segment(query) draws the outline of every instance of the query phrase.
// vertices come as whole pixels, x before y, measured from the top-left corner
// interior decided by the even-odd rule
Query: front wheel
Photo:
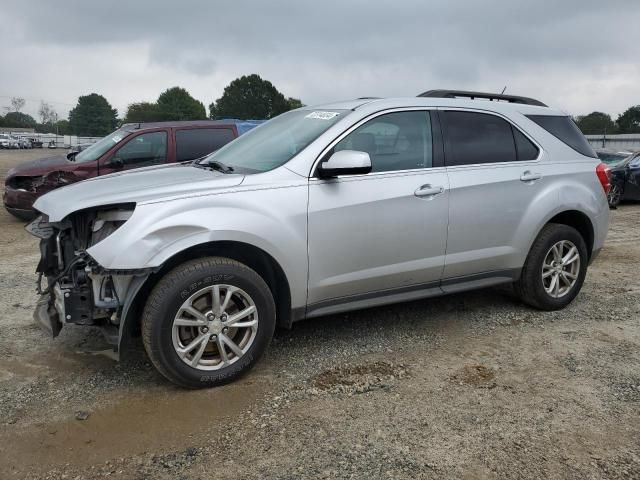
[[[245,265],[227,258],[209,257],[190,261],[178,266],[163,277],[151,292],[143,313],[142,324],[143,341],[147,354],[158,371],[171,381],[183,387],[196,388],[216,386],[233,380],[249,370],[265,351],[273,335],[276,321],[274,299],[268,286],[257,273]]]
[[[612,183],[609,192],[607,196],[609,205],[612,208],[617,208],[621,200],[622,196],[622,189],[620,185]]]
[[[575,229],[567,225],[550,223],[545,226],[536,239],[528,255],[519,280],[515,284],[515,291],[523,302],[542,310],[557,310],[566,307],[576,296],[579,292],[585,279],[588,262],[588,254],[586,244],[580,233]]]

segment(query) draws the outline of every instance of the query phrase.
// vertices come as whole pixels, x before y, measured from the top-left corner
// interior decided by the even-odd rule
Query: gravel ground
[[[38,258],[36,242],[4,211],[0,213],[0,332],[0,478],[90,479],[108,477],[128,479],[397,478],[494,479],[511,478],[640,479],[640,278],[636,270],[640,256],[640,205],[624,205],[614,213],[606,247],[590,269],[583,291],[569,309],[545,314],[520,305],[506,292],[487,290],[315,319],[297,324],[292,331],[278,331],[269,352],[254,371],[236,383],[208,391],[182,391],[164,382],[149,364],[140,345],[121,364],[87,352],[105,348],[98,331],[66,327],[55,342],[32,325],[31,314],[36,301],[33,272]],[[0,152],[0,175],[17,162],[49,153],[44,151]]]

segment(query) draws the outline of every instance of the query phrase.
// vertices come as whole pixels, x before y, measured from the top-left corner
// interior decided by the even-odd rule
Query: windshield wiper
[[[230,173],[234,171],[234,168],[223,163],[219,161],[213,160],[204,163],[200,163],[199,165],[211,168],[211,169],[219,171],[223,173]]]

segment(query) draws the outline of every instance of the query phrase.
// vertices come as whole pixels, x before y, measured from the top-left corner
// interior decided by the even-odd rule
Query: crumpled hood
[[[61,220],[74,211],[98,206],[133,202],[137,203],[200,195],[235,186],[241,184],[245,176],[237,174],[225,174],[207,169],[195,167],[189,164],[170,164],[172,165],[155,166],[93,178],[55,190],[39,198],[34,204],[35,209],[47,215],[52,223]]]
[[[34,176],[45,175],[53,170],[62,169],[75,165],[67,159],[65,155],[57,155],[49,157],[43,158],[22,163],[11,169],[7,174],[7,178],[15,176]]]

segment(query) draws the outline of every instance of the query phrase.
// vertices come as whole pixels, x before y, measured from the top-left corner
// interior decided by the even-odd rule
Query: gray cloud
[[[163,89],[179,84],[207,104],[221,95],[224,85],[239,75],[255,72],[272,81],[286,95],[299,97],[309,104],[365,95],[411,96],[430,88],[461,88],[497,91],[508,85],[508,92],[532,96],[577,115],[597,109],[615,114],[640,101],[640,70],[637,59],[640,31],[628,22],[640,15],[639,1],[539,0],[535,2],[510,0],[460,1],[340,1],[306,2],[295,0],[216,2],[205,1],[165,2],[149,0],[131,2],[29,1],[8,4],[0,10],[1,42],[12,47],[8,53],[11,69],[4,63],[0,94],[48,99],[73,104],[78,95],[95,91],[103,94],[122,112],[130,102],[155,99]],[[28,54],[41,60],[37,62],[18,62]]]

